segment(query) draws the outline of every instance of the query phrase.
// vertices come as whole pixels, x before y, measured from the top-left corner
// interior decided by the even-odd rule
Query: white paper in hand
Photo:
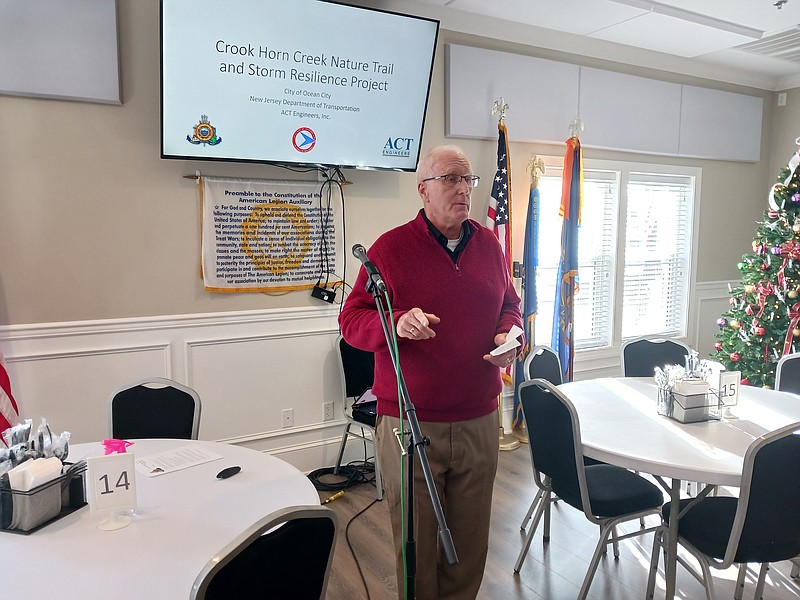
[[[521,345],[519,338],[523,331],[518,326],[513,326],[507,335],[506,342],[490,352],[491,356],[498,356]]]

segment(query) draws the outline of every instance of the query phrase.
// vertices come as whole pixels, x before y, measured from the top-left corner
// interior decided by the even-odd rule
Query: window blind
[[[680,336],[685,334],[686,308],[690,258],[691,223],[690,210],[693,193],[693,177],[673,176],[631,172],[627,188],[623,295],[622,312],[622,339],[645,334],[660,334],[668,336]]]

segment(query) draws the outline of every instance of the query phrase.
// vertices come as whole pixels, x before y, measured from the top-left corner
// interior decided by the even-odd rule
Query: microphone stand
[[[407,450],[403,453],[408,455],[407,483],[408,495],[406,555],[407,565],[406,580],[408,599],[415,599],[416,555],[416,542],[414,538],[413,515],[414,498],[413,493],[414,469],[414,452],[418,451],[419,460],[428,489],[439,530],[439,535],[448,564],[458,564],[458,559],[450,531],[447,527],[425,450],[425,446],[431,441],[422,435],[415,409],[408,393],[393,343],[392,329],[389,325],[380,289],[372,277],[367,278],[366,290],[373,295],[389,350],[390,356],[395,367],[403,404],[403,409],[409,424],[411,435]],[[403,441],[398,437],[398,442],[403,450]]]

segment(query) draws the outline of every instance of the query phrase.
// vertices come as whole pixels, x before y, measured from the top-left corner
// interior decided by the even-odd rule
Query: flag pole
[[[564,176],[562,184],[562,195],[559,213],[562,218],[561,247],[561,259],[559,264],[551,346],[559,355],[562,371],[562,381],[567,382],[573,381],[574,357],[574,297],[579,292],[578,273],[578,231],[580,226],[583,200],[583,175],[581,146],[579,135],[584,130],[583,121],[578,115],[570,124],[570,137],[566,142],[567,147],[564,160]]]
[[[504,432],[503,419],[502,404],[503,391],[498,396],[498,409],[497,409],[499,433],[499,449],[502,451],[508,451],[516,449],[520,446],[520,442],[515,439],[506,437]],[[494,102],[491,111],[493,115],[499,113],[498,127],[503,128],[505,124],[505,114],[509,107],[502,96],[498,100]],[[510,232],[511,226],[511,222],[510,215],[511,211],[510,188],[510,174],[508,180],[509,186],[507,199],[508,201],[508,229]],[[511,265],[510,249],[506,258],[509,268],[509,276],[511,276],[510,263]],[[506,376],[513,381],[509,374],[505,373],[504,380]],[[507,165],[507,166],[510,173],[510,165]]]
[[[517,358],[515,369],[515,388],[512,427],[512,435],[522,443],[529,443],[528,431],[522,415],[518,391],[518,385],[527,378],[524,372],[526,358],[536,344],[535,337],[535,320],[538,310],[536,287],[536,268],[538,264],[538,230],[539,198],[538,187],[539,177],[545,173],[545,162],[543,158],[537,155],[532,155],[528,161],[527,168],[530,174],[530,193],[528,201],[523,261],[521,272],[522,279],[523,317],[526,343],[524,349]]]

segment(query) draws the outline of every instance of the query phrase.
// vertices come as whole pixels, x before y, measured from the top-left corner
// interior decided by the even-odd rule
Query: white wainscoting
[[[43,416],[55,431],[71,431],[73,442],[100,440],[109,437],[107,403],[112,392],[138,379],[153,376],[172,378],[197,390],[202,400],[200,439],[221,440],[276,454],[305,471],[333,465],[343,425],[340,376],[334,352],[338,328],[335,307],[293,309],[15,326],[0,327],[0,349],[5,355],[15,397],[24,417],[33,418],[36,425]],[[335,419],[323,423],[322,402],[335,402]],[[295,422],[291,428],[282,428],[282,410],[292,408]],[[351,453],[364,451],[353,442]]]
[[[153,376],[172,378],[197,390],[203,402],[200,439],[227,441],[277,455],[306,472],[334,464],[343,427],[341,383],[335,352],[338,331],[336,307],[292,309],[10,326],[0,327],[0,348],[5,354],[14,393],[24,416],[37,422],[44,416],[55,431],[70,431],[74,442],[101,440],[109,436],[107,403],[111,393],[137,379]],[[712,351],[717,318],[728,306],[727,282],[699,283],[694,291],[687,342],[705,357]],[[578,353],[575,367],[576,379],[619,375],[619,352],[607,350]],[[502,423],[509,432],[513,409],[513,388],[504,388]],[[351,441],[345,460],[363,458],[364,446]],[[334,420],[323,422],[322,402],[335,402]],[[293,409],[294,426],[282,428],[282,410]]]
[[[690,326],[690,330],[694,332],[693,336],[694,342],[691,346],[697,350],[701,358],[708,357],[714,351],[715,335],[719,329],[716,322],[724,312],[730,308],[728,285],[735,286],[738,282],[718,281],[698,283],[692,293],[694,310],[690,312],[690,319],[694,319]]]

